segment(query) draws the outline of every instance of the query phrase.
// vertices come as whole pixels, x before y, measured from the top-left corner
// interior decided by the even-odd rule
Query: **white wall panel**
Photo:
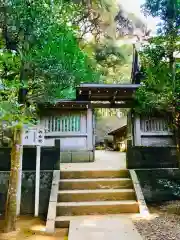
[[[87,148],[87,138],[85,137],[62,137],[64,138],[60,138],[60,143],[61,149],[62,151],[77,150],[86,150]]]

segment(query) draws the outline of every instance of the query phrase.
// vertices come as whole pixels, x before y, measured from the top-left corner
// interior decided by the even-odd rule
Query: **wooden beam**
[[[93,118],[92,109],[90,108],[88,108],[87,113],[87,142],[88,150],[93,150],[93,124],[92,126],[93,122]]]
[[[133,102],[126,103],[126,102],[124,103],[111,103],[113,104],[109,103],[92,103],[89,105],[93,108],[132,108],[133,104]]]
[[[136,89],[141,86],[139,85],[141,84],[130,84],[132,83],[128,84],[95,84],[91,83],[93,84],[82,84],[78,87],[76,88],[82,90],[87,89],[85,90],[89,89],[88,90],[92,89],[90,90],[95,89],[104,89],[108,90],[113,89]]]
[[[140,84],[81,84],[78,88],[77,86],[76,96],[76,100],[91,101],[102,101],[121,100],[133,100],[133,95],[135,92],[140,86]]]

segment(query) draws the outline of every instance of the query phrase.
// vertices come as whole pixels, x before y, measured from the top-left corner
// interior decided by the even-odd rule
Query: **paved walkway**
[[[70,223],[69,235],[68,240],[142,240],[141,236],[140,235],[137,231],[132,221],[129,217],[123,216],[114,216],[110,217],[98,216],[99,217],[95,216],[94,217],[84,218],[79,218],[75,220],[72,220]]]
[[[95,152],[95,160],[94,162],[86,163],[61,163],[61,170],[66,171],[75,170],[73,171],[90,170],[111,170],[126,169],[126,153],[111,151],[101,151],[99,150]]]

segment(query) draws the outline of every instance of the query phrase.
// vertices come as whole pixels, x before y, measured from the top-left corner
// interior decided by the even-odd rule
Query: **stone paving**
[[[60,168],[63,171],[70,171],[75,170],[73,171],[90,170],[111,170],[126,169],[126,153],[121,152],[109,151],[103,151],[99,150],[95,152],[95,160],[94,162],[84,163],[61,163]]]
[[[83,218],[79,218],[70,222],[69,235],[68,240],[122,240],[142,240],[141,236],[140,235],[134,225],[131,219],[125,216],[114,216],[110,217],[100,216],[93,216],[95,217]]]

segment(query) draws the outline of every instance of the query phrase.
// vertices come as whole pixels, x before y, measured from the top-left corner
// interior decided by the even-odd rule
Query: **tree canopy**
[[[79,44],[76,38],[75,29],[67,24],[63,16],[65,15],[67,8],[65,4],[64,9],[61,5],[57,13],[58,4],[55,9],[46,0],[38,1],[22,1],[16,0],[14,1],[4,1],[1,4],[1,17],[0,21],[1,33],[1,52],[0,57],[1,97],[1,118],[10,122],[19,121],[20,114],[22,107],[22,103],[19,99],[20,89],[27,89],[26,101],[30,104],[26,108],[27,114],[35,110],[35,105],[41,101],[52,101],[57,98],[73,98],[74,87],[81,82],[98,82],[99,76],[94,65],[85,52],[80,49]],[[29,114],[23,115],[29,118]],[[70,10],[66,15],[70,14]],[[23,121],[27,122],[24,118]]]
[[[143,6],[143,9],[145,13],[155,17],[159,17],[161,21],[159,25],[158,32],[158,36],[151,38],[143,44],[140,55],[140,59],[143,69],[145,78],[140,89],[137,94],[137,98],[140,104],[139,111],[151,111],[155,109],[162,110],[171,110],[174,108],[179,112],[180,86],[180,67],[179,63],[180,43],[179,31],[180,15],[180,4],[179,0],[157,0],[153,1],[147,0]]]
[[[161,21],[159,25],[158,36],[151,38],[144,44],[140,55],[141,65],[141,69],[143,70],[144,78],[142,85],[137,92],[136,97],[138,104],[136,111],[147,114],[157,112],[162,112],[164,113],[171,112],[173,121],[172,127],[175,133],[177,145],[180,146],[180,55],[180,37],[179,33],[180,19],[180,0],[146,0],[146,1],[143,7],[145,13],[159,17]]]
[[[141,50],[139,53],[144,79],[141,84],[142,84],[136,95],[138,102],[139,102],[138,111],[146,113],[156,111],[154,110],[163,111],[171,111],[176,104],[177,109],[180,110],[179,106],[180,96],[179,98],[180,90],[180,59],[178,58],[175,59],[175,73],[176,77],[173,83],[172,75],[170,71],[169,62],[167,58],[167,47],[164,38],[157,37],[152,39],[147,43],[143,45]]]

